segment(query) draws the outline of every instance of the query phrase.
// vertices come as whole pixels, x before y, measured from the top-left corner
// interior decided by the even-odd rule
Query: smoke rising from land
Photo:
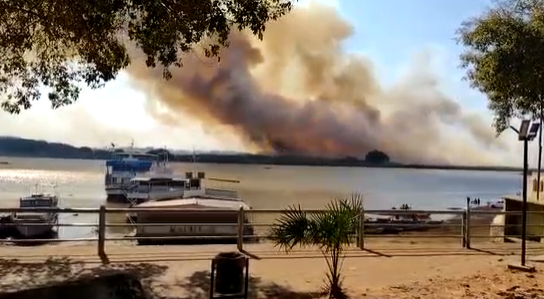
[[[230,47],[222,51],[220,63],[204,59],[198,48],[183,58],[183,68],[173,70],[173,78],[168,81],[163,79],[160,69],[148,69],[142,61],[135,61],[127,71],[136,87],[148,93],[150,101],[166,108],[166,112],[157,112],[154,104],[148,105],[150,114],[160,121],[174,126],[183,115],[192,115],[209,127],[231,130],[244,139],[249,148],[258,151],[338,157],[351,156],[362,157],[369,151],[377,149],[386,152],[394,161],[420,163],[490,164],[498,163],[490,153],[501,152],[508,148],[501,140],[496,139],[491,126],[476,115],[465,113],[459,104],[440,91],[438,82],[423,59],[411,73],[395,84],[386,88],[378,82],[370,61],[361,56],[343,52],[341,45],[352,33],[352,27],[331,8],[315,4],[302,8],[296,8],[292,13],[278,21],[268,25],[263,42],[245,33],[233,32],[230,39]]]

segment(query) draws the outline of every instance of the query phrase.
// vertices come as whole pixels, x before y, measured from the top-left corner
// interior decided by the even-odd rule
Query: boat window
[[[115,153],[117,154],[113,154],[113,157],[120,159],[124,158],[128,158],[129,156],[128,154],[124,153]]]
[[[52,206],[52,204],[51,200],[48,200],[42,199],[40,200],[22,200],[20,204],[21,207],[48,207]]]
[[[156,157],[152,155],[141,154],[138,154],[134,155],[134,157],[140,160],[147,161],[152,161],[156,160]]]
[[[175,180],[171,182],[171,186],[174,187],[184,188],[185,186],[185,181],[181,181]]]
[[[200,180],[198,179],[191,179],[189,180],[190,186],[190,188],[193,189],[200,189]]]
[[[150,184],[152,184],[152,186],[157,187],[168,187],[169,183],[168,181],[154,181]]]

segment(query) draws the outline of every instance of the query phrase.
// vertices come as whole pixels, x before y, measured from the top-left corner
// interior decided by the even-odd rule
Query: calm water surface
[[[187,164],[177,163],[173,167],[180,171],[205,171],[208,177],[215,177],[241,180],[240,184],[223,184],[218,186],[238,190],[245,201],[255,209],[275,209],[284,208],[292,204],[299,204],[307,208],[320,208],[333,198],[356,192],[363,193],[366,209],[385,209],[405,203],[411,204],[414,208],[427,209],[443,209],[454,206],[463,206],[467,196],[480,197],[483,202],[496,199],[502,195],[517,193],[520,189],[522,176],[517,172],[497,172],[391,169],[359,168],[344,168],[273,166],[249,165]],[[60,202],[63,207],[96,207],[105,203],[104,178],[104,161],[90,160],[67,160],[24,158],[0,158],[0,161],[8,161],[10,165],[0,165],[0,205],[6,207],[16,206],[19,197],[29,194],[37,183],[44,185],[56,185],[60,198]],[[61,227],[60,236],[69,238],[90,236],[94,233],[91,228]],[[63,216],[62,222],[96,222],[96,216],[84,214]]]

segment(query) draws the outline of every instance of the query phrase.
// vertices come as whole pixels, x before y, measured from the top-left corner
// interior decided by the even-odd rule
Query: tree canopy
[[[31,106],[31,102],[41,97],[40,89],[45,88],[53,109],[76,101],[82,86],[86,85],[97,89],[116,77],[120,71],[129,65],[131,61],[127,45],[134,45],[146,55],[146,66],[151,67],[162,67],[165,79],[171,78],[169,67],[182,67],[181,54],[189,51],[199,42],[208,36],[214,39],[204,47],[206,57],[218,57],[220,47],[228,45],[228,36],[231,29],[248,29],[258,37],[262,37],[267,22],[278,18],[290,11],[292,0],[100,0],[2,0],[0,4],[0,105],[7,112],[16,113]]]
[[[500,0],[495,2],[493,6],[481,15],[468,20],[462,24],[458,32],[458,41],[465,47],[465,51],[461,56],[462,66],[467,69],[467,78],[473,87],[485,94],[489,101],[488,105],[494,116],[494,126],[498,134],[508,128],[511,118],[519,116],[526,116],[539,119],[544,96],[544,3],[540,0]]]
[[[379,164],[384,164],[390,162],[390,157],[385,153],[381,151],[375,150],[368,152],[365,157],[365,161],[370,163]]]

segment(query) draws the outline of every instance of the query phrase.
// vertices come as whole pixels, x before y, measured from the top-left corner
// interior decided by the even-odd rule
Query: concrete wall
[[[528,181],[528,187],[527,185],[528,191],[528,201],[533,202],[544,204],[544,173],[541,173],[540,182],[537,179],[537,174],[535,173],[536,174],[532,174]]]
[[[84,278],[73,281],[69,281],[53,285],[7,293],[0,293],[0,299],[94,299],[124,299],[128,298],[135,299],[148,299],[139,280],[133,275],[126,273],[116,273],[104,275],[97,277]]]
[[[538,241],[542,240],[542,236],[544,236],[544,214],[535,214],[527,213],[527,234],[528,238]],[[544,206],[532,203],[528,203],[528,211],[540,211],[540,212],[544,211]]]
[[[527,213],[527,238],[537,241],[544,240],[543,235],[544,237],[544,214],[535,214]],[[520,238],[522,233],[522,216],[520,212],[519,215],[505,215],[505,222],[504,234],[507,236]],[[522,201],[505,199],[505,211],[515,211],[519,212],[522,211]],[[544,211],[544,206],[539,204],[528,202],[527,211]]]
[[[505,227],[504,231],[506,236],[521,236],[521,215],[511,215],[505,214]],[[521,202],[515,200],[505,199],[505,205],[504,209],[506,212],[511,211],[521,211],[522,207]]]
[[[504,215],[496,215],[491,223],[493,225],[495,225],[490,228],[490,234],[492,243],[493,242],[504,242],[505,230],[505,219]]]

